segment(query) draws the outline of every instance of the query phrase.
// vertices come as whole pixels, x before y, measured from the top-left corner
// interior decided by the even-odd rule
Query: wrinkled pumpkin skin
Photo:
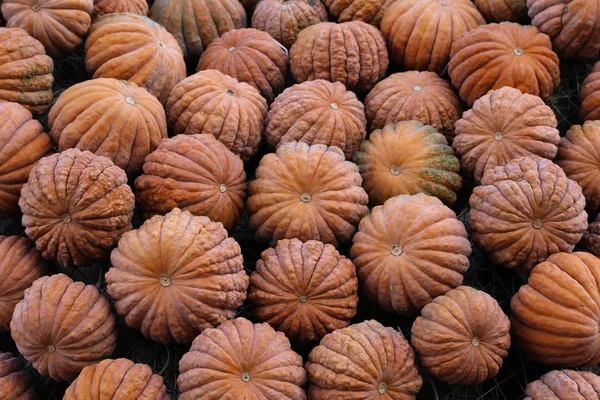
[[[12,337],[19,351],[33,366],[40,374],[49,376],[56,381],[74,380],[83,368],[96,363],[110,355],[115,349],[117,334],[115,327],[115,318],[107,298],[99,292],[96,287],[75,281],[62,273],[37,279],[30,288],[26,290],[24,299],[16,306],[10,326]]]
[[[396,0],[323,0],[332,17],[339,23],[358,20],[368,23],[378,28],[384,15],[387,10]]]
[[[336,398],[352,400],[375,400],[383,398],[394,400],[414,400],[422,385],[422,380],[415,362],[414,352],[401,333],[392,328],[385,327],[375,320],[370,320],[338,330],[325,336],[317,347],[310,352],[305,366],[309,376],[308,397],[312,400],[326,400]]]
[[[28,400],[35,400],[39,398],[36,393],[35,386],[35,378],[30,372],[24,369],[24,366],[20,359],[16,357],[11,353],[0,353],[0,398],[5,399]]]
[[[600,214],[598,214],[595,221],[589,224],[588,230],[584,234],[582,239],[578,245],[582,247],[582,248],[600,258]]]
[[[528,284],[521,287],[511,300],[513,338],[526,357],[532,361],[548,365],[567,367],[591,366],[600,362],[600,335],[598,328],[600,321],[600,259],[588,253],[577,252],[572,254],[564,253],[554,254],[538,265],[532,270],[528,280]]]
[[[277,332],[266,323],[254,324],[244,318],[237,318],[223,323],[216,328],[207,329],[195,339],[189,352],[185,354],[179,363],[180,374],[177,380],[181,400],[204,400],[243,399],[251,393],[258,398],[265,399],[270,398],[282,400],[307,400],[306,394],[302,388],[306,381],[306,373],[302,364],[302,357],[290,349],[290,343],[283,333]]]
[[[149,8],[146,0],[94,0],[94,6],[92,14],[92,19],[95,20],[105,14],[114,13],[119,13],[128,12],[144,16],[147,16]]]
[[[506,21],[515,22],[522,22],[527,16],[527,8],[526,4],[527,0],[474,0],[474,3],[484,18],[489,22],[502,22]]]
[[[564,370],[555,370],[545,374],[538,380],[528,383],[526,390],[526,396],[524,400],[571,400],[576,398],[585,399],[592,399],[600,397],[600,377],[592,372],[586,371]]]
[[[477,385],[497,375],[510,346],[510,322],[495,299],[486,293],[467,286],[460,286],[435,299],[423,308],[421,316],[416,319],[411,329],[411,342],[422,364],[429,374],[445,382],[462,385]]]
[[[600,62],[597,62],[590,73],[583,82],[581,90],[581,118],[585,121],[596,120],[600,120]]]

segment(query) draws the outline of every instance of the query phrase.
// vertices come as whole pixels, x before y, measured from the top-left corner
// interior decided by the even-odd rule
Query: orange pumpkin
[[[114,13],[119,13],[128,12],[145,16],[148,14],[148,4],[146,0],[94,0],[94,6],[92,14],[92,19],[94,20],[105,14]]]
[[[585,79],[581,88],[581,117],[584,121],[595,120],[600,120],[600,62],[593,65],[594,66],[591,72]]]
[[[339,23],[356,20],[363,21],[368,23],[378,28],[387,9],[397,0],[323,0],[333,18]]]
[[[527,8],[526,4],[527,0],[474,0],[474,3],[485,19],[489,22],[502,22],[506,21],[519,22],[524,20],[527,16]]]
[[[581,399],[600,397],[600,377],[593,372],[585,371],[563,370],[555,370],[547,373],[538,380],[528,383],[526,390],[526,398],[523,400],[570,400],[578,398]]]
[[[4,399],[27,400],[34,400],[38,399],[35,388],[35,381],[33,376],[29,371],[25,370],[22,361],[10,353],[0,353],[0,398]]]

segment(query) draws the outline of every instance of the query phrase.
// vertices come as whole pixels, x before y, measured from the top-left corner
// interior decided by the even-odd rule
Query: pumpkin
[[[179,400],[196,400],[241,399],[251,395],[258,399],[306,400],[306,395],[302,387],[306,380],[306,373],[302,365],[302,357],[291,350],[289,341],[282,332],[277,332],[266,323],[254,324],[244,318],[238,318],[231,321],[226,321],[216,328],[207,329],[195,339],[189,352],[185,354],[179,363],[180,374],[176,380],[181,393]]]
[[[92,19],[94,20],[105,14],[114,13],[122,13],[127,12],[145,16],[148,14],[148,4],[146,0],[94,0],[94,6],[92,14]]]
[[[54,81],[53,72],[54,65],[52,59],[46,55],[43,45],[37,40],[33,38],[23,30],[18,28],[0,28],[0,100],[19,103],[33,113],[40,114],[44,112],[53,100],[52,86]]]
[[[152,400],[168,400],[172,398],[167,393],[162,377],[153,373],[151,368],[144,364],[136,364],[124,358],[114,360],[110,359],[104,360],[97,364],[85,367],[77,377],[66,390],[63,400],[101,400],[117,398]]]
[[[297,239],[285,239],[279,241],[275,247],[265,250],[261,255],[250,278],[249,299],[254,307],[254,315],[278,330],[284,332],[289,339],[304,348],[317,343],[326,334],[349,325],[350,319],[355,316],[358,303],[356,269],[350,260],[340,254],[332,245],[313,240],[304,243]]]
[[[64,267],[85,266],[107,258],[110,252],[122,234],[132,228],[131,222],[135,201],[133,193],[127,183],[127,177],[124,171],[113,164],[108,158],[95,155],[88,151],[81,152],[77,149],[71,149],[43,158],[32,170],[28,182],[23,186],[19,205],[23,213],[22,222],[27,236],[36,242],[36,246],[44,258],[56,260]]]
[[[465,227],[456,217],[455,213],[436,198],[422,194],[412,195],[403,195],[391,198],[382,205],[372,209],[370,214],[361,221],[350,252],[366,297],[369,302],[377,304],[386,312],[395,312],[405,316],[413,316],[436,297],[444,294],[462,283],[464,273],[468,270],[471,247]]]
[[[510,346],[510,322],[495,299],[486,293],[467,286],[460,286],[436,298],[422,309],[421,316],[416,319],[411,329],[411,342],[422,364],[429,374],[445,382],[463,385],[476,385],[497,375]]]
[[[19,351],[33,366],[40,374],[49,376],[56,381],[73,380],[85,366],[94,364],[110,355],[115,348],[117,335],[115,328],[115,317],[111,310],[109,300],[100,293],[96,287],[75,281],[63,274],[41,277],[33,282],[32,286],[25,291],[24,299],[17,304],[10,326],[12,337]]]
[[[384,15],[387,10],[397,0],[323,0],[333,18],[339,23],[356,20],[364,21],[378,28]]]
[[[407,72],[393,74],[379,82],[369,93],[365,99],[366,116],[371,130],[381,129],[388,124],[393,124],[403,121],[417,120],[427,125],[431,125],[446,136],[449,142],[454,138],[454,126],[462,113],[462,107],[458,97],[449,83],[432,72],[407,71]]]
[[[516,22],[523,21],[527,16],[527,11],[526,0],[473,0],[476,6],[484,18],[489,22],[500,22],[509,21]]]
[[[211,42],[232,29],[238,29],[246,27],[246,14],[244,8],[238,0],[155,0],[150,10],[150,17],[168,30],[176,39],[183,51],[185,57],[195,58],[199,57]]]
[[[174,37],[157,23],[143,16],[130,13],[120,13],[116,14],[108,14],[98,19],[92,26],[85,44],[86,55],[85,62],[87,72],[95,78],[113,78],[130,81],[146,89],[164,105],[170,92],[175,85],[186,77],[186,68],[182,51]]]
[[[249,183],[249,197],[246,205],[250,215],[250,228],[256,231],[256,237],[261,240],[268,241],[273,245],[280,239],[296,238],[302,241],[317,240],[337,246],[349,243],[359,222],[368,212],[368,196],[361,186],[362,180],[356,165],[346,160],[343,152],[337,147],[318,144],[310,146],[303,142],[290,142],[280,146],[276,153],[264,155],[255,173],[257,179]]]
[[[133,176],[139,172],[146,156],[156,149],[161,140],[167,136],[166,116],[161,103],[145,89],[131,82],[107,78],[99,78],[78,83],[64,90],[48,113],[48,122],[51,127],[50,134],[59,151],[74,148],[91,151],[95,154],[109,158],[119,167],[123,168],[129,176]]]
[[[299,32],[308,26],[327,21],[327,12],[320,0],[262,0],[257,5],[252,16],[251,27],[266,32],[276,40],[287,48],[290,48],[295,41]]]
[[[352,21],[339,24],[324,22],[304,28],[298,35],[297,39],[290,51],[290,65],[293,76],[298,83],[319,79],[343,83],[349,91],[364,92],[369,90],[380,80],[384,77],[388,66],[388,54],[384,39],[381,34],[376,28],[361,21]]]
[[[136,197],[141,215],[146,218],[159,214],[165,214],[177,207],[199,216],[207,216],[213,221],[222,223],[227,230],[232,230],[236,225],[244,208],[244,202],[246,198],[246,176],[242,161],[211,135],[179,135],[163,141],[156,150],[147,157],[143,169],[144,173],[135,180]]]
[[[600,319],[600,260],[589,253],[578,252],[571,254],[558,252],[533,268],[528,280],[528,284],[521,287],[511,300],[513,337],[525,356],[534,362],[565,367],[590,366],[600,362],[600,344],[598,328]]]
[[[489,259],[496,264],[509,268],[517,268],[527,271],[554,253],[563,252],[571,252],[588,227],[585,200],[580,187],[576,182],[568,178],[560,167],[546,159],[522,157],[505,164],[486,171],[481,181],[481,186],[476,186],[470,199],[469,225],[474,243],[487,254]]]
[[[343,399],[354,400],[371,399],[414,400],[422,385],[422,379],[415,364],[414,352],[401,333],[391,328],[385,327],[375,320],[369,320],[333,332],[325,336],[318,345],[310,352],[306,366],[310,383],[307,394],[311,400]]]
[[[33,375],[28,371],[24,369],[24,366],[20,359],[16,357],[12,354],[8,353],[0,353],[0,398],[5,399],[30,400],[35,400],[38,398],[35,390],[35,381]]]
[[[584,121],[595,120],[600,120],[600,62],[593,65],[594,66],[591,72],[585,79],[581,88],[581,117]]]
[[[465,34],[486,22],[470,0],[405,0],[394,2],[386,12],[381,23],[381,30],[389,48],[391,60],[399,69],[408,70],[430,71],[440,73],[444,70],[450,56],[451,46]]]
[[[453,142],[453,148],[461,159],[461,166],[463,171],[470,176],[474,176],[476,181],[480,181],[485,171],[498,166],[503,166],[513,159],[522,156],[537,156],[552,159],[557,155],[560,138],[560,134],[557,129],[557,120],[552,110],[537,96],[522,93],[517,89],[508,87],[492,91],[475,101],[472,109],[464,113],[462,118],[456,124],[456,136]]]
[[[87,34],[91,24],[91,16],[94,5],[94,0],[3,0],[1,10],[9,28],[17,27],[22,29],[41,42],[50,56],[57,58],[63,57],[67,54],[77,49],[83,42],[83,37]]]
[[[265,119],[267,114],[267,104],[265,100],[256,89],[216,70],[205,70],[197,73],[183,80],[173,88],[166,105],[169,124],[175,134],[209,134],[214,136],[230,150],[244,160],[248,160],[259,151]]]
[[[595,255],[600,257],[600,214],[596,217],[595,221],[589,224],[588,229],[584,234],[582,239],[579,244],[582,248],[591,253]]]
[[[268,145],[274,150],[278,145],[292,141],[299,141],[311,144],[324,144],[330,146],[336,146],[342,149],[347,159],[351,159],[353,154],[358,150],[360,143],[366,138],[366,120],[363,106],[354,93],[346,89],[344,85],[338,82],[333,83],[323,80],[313,80],[294,85],[286,89],[272,104],[267,117],[265,135]]]
[[[363,187],[367,193],[371,204],[380,206],[393,196],[422,193],[437,197],[446,204],[453,205],[457,198],[456,192],[462,187],[462,179],[459,174],[460,164],[451,147],[447,145],[446,139],[433,127],[424,125],[417,121],[407,121],[396,124],[387,125],[381,130],[377,130],[370,134],[369,139],[361,144],[360,151],[355,154],[354,161],[358,166],[363,180]]]
[[[600,377],[594,373],[589,371],[559,370],[555,370],[547,373],[539,379],[528,384],[526,390],[526,398],[523,400],[569,400],[577,398],[582,399],[591,399],[600,397]]]
[[[16,103],[0,101],[0,140],[2,144],[0,148],[0,215],[5,216],[20,214],[18,203],[22,186],[27,182],[30,172],[41,158],[49,154],[52,149],[52,144],[49,136],[43,131],[43,127],[37,120],[33,119],[32,115],[27,109]]]
[[[518,89],[522,92],[536,95],[547,101],[560,82],[559,59],[553,51],[549,37],[531,26],[523,26],[509,21],[498,24],[484,25],[467,33],[454,43],[452,47],[448,70],[452,83],[459,91],[460,97],[471,107],[477,99],[493,90],[508,86]]]

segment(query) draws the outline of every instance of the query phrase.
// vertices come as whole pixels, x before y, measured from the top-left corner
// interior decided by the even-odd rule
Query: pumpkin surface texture
[[[433,376],[450,384],[476,385],[497,375],[510,346],[510,322],[495,299],[486,293],[467,286],[460,286],[435,299],[423,308],[420,315],[413,324],[411,332],[411,342],[424,368]]]
[[[161,143],[156,151],[147,156],[143,169],[144,173],[135,180],[136,196],[141,215],[146,218],[159,214],[165,214],[176,207],[186,210],[195,215],[208,217],[213,221],[222,223],[226,229],[231,230],[235,227],[243,210],[246,197],[246,176],[242,161],[211,135],[178,135]]]
[[[483,16],[488,22],[502,22],[506,21],[519,22],[524,20],[527,16],[527,8],[526,4],[527,0],[473,0],[476,6]]]
[[[363,187],[367,192],[371,204],[380,205],[391,198],[398,195],[424,193],[437,197],[450,206],[457,200],[456,191],[462,187],[462,179],[458,173],[460,169],[460,164],[451,147],[447,145],[446,139],[433,127],[424,125],[417,121],[407,121],[396,124],[387,125],[381,130],[375,130],[361,146],[360,151],[355,154],[354,158],[363,179]]]
[[[148,4],[146,0],[94,0],[94,6],[92,14],[92,19],[94,20],[105,14],[114,13],[122,13],[127,12],[145,16],[148,14]]]
[[[417,120],[427,125],[431,125],[446,136],[450,142],[454,134],[454,125],[462,113],[462,106],[451,85],[436,74],[431,72],[408,71],[406,72],[393,74],[380,82],[370,91],[365,100],[366,115],[371,130],[382,129],[385,125],[397,123],[403,121]]]
[[[140,229],[125,233],[111,256],[112,268],[106,273],[107,291],[114,300],[117,312],[124,317],[128,325],[140,330],[148,338],[166,344],[175,342],[189,344],[203,330],[235,317],[237,310],[245,300],[249,279],[245,273],[240,247],[234,239],[230,238],[221,224],[213,222],[208,217],[196,217],[189,213],[176,208],[165,216],[156,216],[145,222]]]
[[[296,239],[278,241],[276,247],[265,250],[256,264],[256,269],[250,277],[249,301],[254,305],[254,314],[262,321],[267,322],[276,329],[284,332],[291,341],[306,347],[317,342],[326,334],[334,330],[348,326],[351,318],[355,316],[358,304],[356,269],[350,260],[343,256],[331,245],[312,240],[304,243]]]
[[[363,106],[354,93],[346,89],[343,84],[336,82],[332,83],[324,80],[314,80],[291,86],[284,91],[272,104],[267,117],[265,135],[270,148],[275,149],[278,145],[293,141],[299,141],[311,144],[324,144],[330,146],[336,146],[342,149],[347,159],[351,159],[366,136],[366,121]]]
[[[127,183],[127,177],[124,171],[116,166],[107,158],[95,155],[88,151],[81,152],[77,149],[71,149],[43,158],[30,174],[29,181],[23,187],[19,204],[23,214],[22,223],[28,236],[35,241],[44,258],[56,260],[64,267],[85,266],[107,258],[110,252],[123,233],[131,229],[131,222],[135,201],[133,193]]]
[[[24,299],[16,306],[10,326],[12,337],[19,351],[33,366],[40,374],[49,376],[56,381],[73,380],[84,367],[98,362],[112,353],[116,344],[115,316],[111,311],[109,300],[92,285],[86,285],[82,282],[75,282],[63,273],[38,279],[26,290]]]
[[[404,195],[391,198],[381,206],[374,207],[370,214],[361,221],[350,252],[366,297],[372,303],[376,303],[387,312],[395,312],[405,316],[414,315],[436,297],[460,285],[469,266],[469,259],[471,248],[464,225],[456,217],[453,211],[436,198],[420,194],[412,196]]]
[[[303,367],[301,357],[291,349],[289,341],[282,332],[277,332],[266,323],[253,324],[243,317],[222,323],[218,328],[207,329],[195,339],[189,352],[185,354],[179,363],[180,374],[176,382],[181,392],[180,399],[187,400],[253,399],[307,400],[302,387],[306,381],[306,372]]]
[[[375,26],[378,27],[387,9],[397,0],[323,0],[333,18],[335,18],[338,23],[356,20],[363,21]]]
[[[599,257],[600,257],[600,214],[598,214],[595,221],[589,224],[588,229],[584,234],[582,239],[579,244],[582,248],[591,253]]]
[[[532,270],[528,280],[528,284],[521,287],[511,300],[513,338],[526,357],[535,362],[565,367],[590,366],[600,362],[600,335],[598,329],[600,322],[600,260],[589,253],[578,252],[573,254],[559,253],[551,256]]]
[[[386,45],[381,33],[376,28],[361,21],[352,21],[339,24],[325,22],[308,27],[301,31],[290,51],[290,63],[292,73],[297,83],[319,79],[342,83],[350,90],[357,92],[365,92],[371,89],[385,74],[389,63]]]
[[[560,75],[558,57],[553,51],[549,37],[541,33],[534,27],[508,22],[492,24],[482,26],[469,32],[456,41],[452,48],[448,71],[453,84],[459,91],[460,96],[470,107],[479,98],[487,94],[489,90],[499,89],[506,86],[514,87],[524,93],[536,95],[547,101],[560,82]]]
[[[600,120],[600,61],[594,65],[594,66],[591,72],[584,81],[581,90],[581,118],[586,121],[593,120]]]
[[[323,400],[337,398],[352,400],[374,400],[383,398],[393,400],[414,400],[422,385],[422,379],[415,364],[414,352],[402,334],[392,328],[385,327],[375,320],[370,320],[337,330],[323,338],[320,344],[310,352],[306,366],[309,378],[308,396],[312,400]]]
[[[25,370],[22,362],[11,353],[0,353],[0,398],[5,399],[28,400],[36,400],[38,397],[35,391],[35,381],[34,377],[29,371]]]
[[[361,218],[368,213],[368,196],[361,186],[362,180],[356,165],[345,160],[344,154],[338,147],[322,145],[309,145],[302,142],[290,142],[280,146],[276,153],[267,154],[261,160],[255,174],[257,179],[249,183],[249,197],[246,205],[250,215],[250,228],[256,231],[257,238],[274,244],[281,239],[297,238],[302,241],[317,240],[335,245],[349,243]]]
[[[600,377],[592,372],[586,371],[562,370],[555,370],[545,374],[539,379],[528,384],[526,390],[526,398],[523,400],[560,400],[583,399],[596,399],[600,398]]]
[[[560,136],[557,126],[557,121],[553,111],[537,96],[522,93],[516,89],[508,87],[504,87],[490,92],[476,101],[472,109],[464,113],[462,118],[456,124],[456,136],[453,142],[453,148],[461,159],[462,170],[479,182],[486,170],[499,166],[503,166],[513,159],[523,156],[537,156],[549,159],[553,159],[557,155]]]
[[[147,91],[134,83],[110,78],[100,78],[82,82],[66,89],[52,107],[48,116],[48,122],[51,127],[50,134],[60,151],[72,148],[91,151],[95,154],[109,158],[119,167],[123,168],[129,176],[137,174],[141,168],[145,157],[156,149],[161,140],[167,137],[166,116],[163,108],[159,101]]]
[[[112,78],[130,81],[146,89],[159,100],[162,104],[166,103],[169,94],[174,86],[186,77],[186,68],[182,51],[174,37],[157,23],[143,16],[130,13],[119,13],[117,14],[108,14],[98,19],[92,26],[85,44],[85,63],[87,72],[94,78]]]

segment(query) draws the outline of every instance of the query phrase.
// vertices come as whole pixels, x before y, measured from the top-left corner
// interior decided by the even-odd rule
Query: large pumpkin
[[[143,16],[130,13],[119,13],[117,14],[108,14],[98,19],[92,26],[85,44],[86,57],[85,62],[87,72],[95,78],[113,78],[130,81],[145,88],[163,104],[167,101],[168,96],[174,86],[186,77],[186,68],[182,51],[174,37],[157,23]]]
[[[244,399],[251,393],[256,399],[306,400],[306,395],[302,387],[306,380],[306,373],[302,365],[302,357],[291,350],[289,341],[282,332],[277,332],[266,323],[253,324],[243,317],[222,323],[218,328],[207,329],[195,339],[189,352],[185,354],[179,363],[180,374],[176,380],[181,393],[179,400],[197,400]]]
[[[0,398],[4,399],[27,400],[35,400],[39,398],[36,393],[34,376],[28,371],[24,369],[24,366],[20,359],[9,353],[0,353]]]
[[[600,398],[600,377],[595,373],[588,371],[560,370],[555,370],[547,373],[538,380],[529,383],[526,388],[526,396],[524,400],[562,400],[585,399],[594,399]]]
[[[94,6],[92,14],[92,19],[94,20],[105,14],[114,13],[119,13],[128,12],[145,16],[148,14],[148,4],[146,0],[94,0]]]
[[[368,194],[370,203],[374,205],[380,205],[389,199],[398,195],[423,193],[437,197],[447,204],[452,206],[457,198],[456,192],[462,187],[462,179],[459,174],[460,164],[453,151],[442,134],[432,127],[424,125],[416,120],[387,125],[381,130],[376,130],[370,135],[368,140],[362,143],[360,151],[355,154],[354,161],[358,166],[363,180],[363,187]]]
[[[272,104],[267,117],[265,134],[267,142],[271,149],[275,149],[278,145],[292,141],[299,141],[311,144],[324,144],[330,146],[336,146],[342,149],[347,159],[351,159],[366,136],[366,121],[363,106],[354,93],[346,89],[343,84],[336,82],[332,83],[324,80],[316,80],[294,85],[286,89]]]
[[[356,20],[363,21],[375,26],[375,27],[379,27],[381,21],[387,10],[396,0],[323,0],[328,9],[332,17],[336,19],[338,23]]]
[[[94,0],[3,0],[1,10],[9,28],[16,27],[26,30],[29,34],[42,43],[49,55],[56,58],[62,57],[78,48],[83,42],[83,37],[87,34],[91,24],[91,16],[94,5]]]
[[[487,94],[489,90],[499,89],[505,86],[514,87],[524,93],[536,95],[547,101],[560,82],[559,58],[553,51],[549,37],[541,33],[534,27],[508,22],[492,24],[482,26],[469,32],[456,41],[452,48],[448,70],[453,84],[459,91],[460,96],[470,107],[479,98]]]
[[[485,19],[489,22],[502,22],[506,21],[519,22],[524,20],[527,16],[527,8],[526,4],[527,0],[474,0],[474,3]]]
[[[94,364],[110,355],[115,348],[117,335],[115,328],[115,318],[107,298],[94,286],[75,281],[63,274],[38,278],[26,292],[24,299],[16,306],[10,326],[12,337],[19,351],[33,366],[40,374],[49,376],[56,381],[73,380],[85,366]]]
[[[436,297],[445,293],[461,284],[465,273],[469,267],[469,259],[471,248],[464,225],[457,219],[455,213],[436,198],[420,194],[410,196],[404,195],[391,198],[381,206],[374,207],[370,214],[361,221],[350,252],[367,299],[372,303],[376,303],[387,312],[396,312],[405,316],[414,315]]]
[[[422,309],[421,316],[416,319],[411,329],[411,342],[422,364],[429,374],[443,381],[453,384],[476,385],[497,375],[510,346],[510,322],[495,299],[486,293],[467,286],[460,286],[436,298]]]
[[[199,216],[207,216],[213,221],[222,223],[226,229],[231,230],[235,227],[243,210],[246,197],[246,178],[243,162],[212,136],[203,135],[179,135],[163,141],[155,151],[146,157],[142,175],[135,180],[136,196],[141,215],[146,218],[159,214],[165,214],[177,207]]]
[[[18,203],[22,186],[27,182],[31,171],[41,158],[49,154],[52,149],[52,144],[49,136],[43,131],[43,127],[37,120],[33,119],[32,115],[28,110],[16,103],[8,102],[0,102],[0,140],[2,144],[0,148],[0,215],[4,216],[20,214]]]
[[[515,341],[519,346],[526,357],[536,362],[564,367],[590,366],[600,362],[600,334],[598,330],[600,323],[600,260],[589,253],[578,252],[572,254],[562,253],[554,254],[538,265],[532,270],[528,280],[528,284],[521,287],[511,300],[512,324]]]
[[[311,400],[350,399],[354,400],[367,399],[414,400],[422,385],[422,379],[415,364],[414,352],[402,334],[392,328],[385,327],[375,320],[370,320],[337,330],[323,338],[319,345],[310,352],[306,366],[309,378],[308,396]]]
[[[350,260],[343,256],[331,245],[312,240],[303,243],[296,239],[278,241],[276,248],[270,248],[261,253],[261,259],[256,262],[255,270],[250,277],[249,300],[254,305],[253,312],[260,320],[268,323],[276,329],[284,332],[290,340],[304,347],[317,343],[326,334],[349,325],[350,319],[355,316],[358,304],[356,269]]]
[[[391,60],[399,69],[408,70],[430,71],[441,73],[444,69],[450,56],[451,46],[467,32],[486,22],[470,0],[405,0],[394,2],[386,12],[381,23],[381,30],[389,46]]]
[[[365,92],[369,90],[380,80],[384,77],[388,66],[388,53],[382,34],[376,28],[361,21],[352,21],[339,24],[327,22],[320,23],[306,28],[299,33],[296,41],[290,51],[290,63],[292,73],[297,83],[319,79],[342,83],[350,90],[358,92]]]
[[[585,79],[581,88],[581,118],[586,121],[591,120],[600,120],[600,62],[593,65],[594,66],[591,72]]]
[[[100,78],[82,82],[68,88],[63,92],[52,107],[48,116],[48,122],[51,128],[50,135],[60,151],[72,148],[87,150],[110,159],[119,167],[123,168],[129,176],[133,176],[139,172],[146,156],[156,149],[161,140],[167,137],[167,129],[165,112],[160,102],[145,89],[131,82],[107,78]]]
[[[290,142],[280,146],[276,153],[267,154],[261,160],[255,174],[257,178],[249,184],[249,197],[247,203],[247,208],[250,214],[250,226],[261,240],[269,241],[273,246],[279,239],[296,238],[302,241],[317,240],[335,245],[349,243],[359,222],[368,212],[368,196],[361,186],[362,180],[356,165],[346,160],[343,153],[338,147],[328,147],[324,145],[309,145],[302,142]]]
[[[504,87],[490,92],[476,101],[472,109],[464,113],[462,117],[456,124],[456,136],[453,142],[453,148],[461,159],[462,170],[479,182],[485,171],[491,168],[504,165],[513,159],[522,156],[539,156],[544,158],[553,159],[557,154],[560,137],[554,112],[537,96],[522,93],[516,89],[508,87]]]
[[[106,259],[123,232],[130,230],[135,200],[124,171],[116,166],[107,158],[95,155],[88,151],[81,152],[77,149],[71,149],[42,159],[32,171],[28,182],[23,187],[19,201],[19,205],[23,213],[22,223],[28,236],[35,241],[44,258],[57,260],[63,267],[84,266]]]

